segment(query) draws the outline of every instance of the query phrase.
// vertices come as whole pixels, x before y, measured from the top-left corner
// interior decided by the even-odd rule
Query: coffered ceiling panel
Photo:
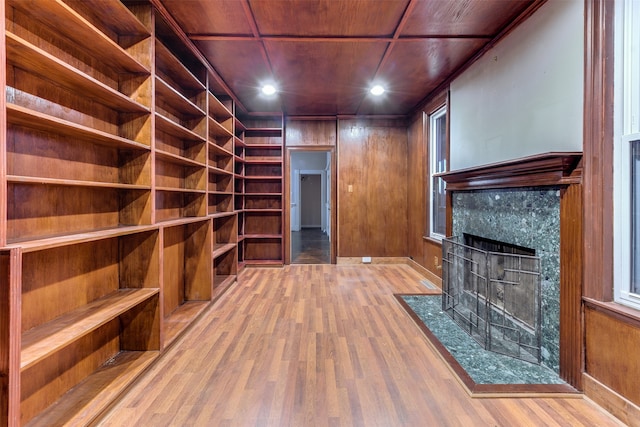
[[[322,103],[322,109],[325,114],[355,114],[363,97],[367,92],[374,77],[380,60],[389,43],[383,42],[366,42],[362,43],[352,42],[290,42],[268,41],[266,45],[276,82],[280,89],[285,113],[294,112],[313,107],[307,103],[317,101]],[[342,58],[342,61],[335,61],[330,58]]]
[[[530,1],[507,0],[483,0],[479,1],[459,0],[441,0],[439,1],[417,1],[414,8],[409,15],[401,36],[426,36],[433,35],[456,36],[481,36],[492,37],[508,22],[512,21],[517,15],[531,3]]]
[[[207,60],[223,82],[215,88],[228,87],[240,108],[252,112],[280,112],[297,116],[350,115],[405,115],[413,112],[432,91],[464,67],[467,61],[502,34],[532,14],[546,0],[150,0],[182,28]],[[275,82],[279,90],[278,94],[269,98],[259,93],[260,84],[267,81]],[[386,93],[374,100],[367,90],[374,81],[386,84]]]
[[[396,43],[379,71],[378,81],[384,84],[387,89],[385,94],[386,102],[382,103],[374,98],[368,97],[361,107],[360,114],[382,114],[381,108],[388,114],[401,114],[409,110],[423,99],[425,95],[436,89],[441,82],[441,76],[450,75],[469,59],[470,53],[476,51],[487,42],[482,39],[426,39],[400,43]]]
[[[197,47],[214,66],[216,71],[228,86],[232,88],[235,94],[242,102],[245,108],[251,111],[280,111],[280,99],[261,95],[260,88],[265,81],[271,81],[272,77],[269,65],[265,63],[263,56],[263,48],[261,42],[255,41],[242,41],[234,40],[230,41],[212,40],[194,41]]]
[[[250,5],[260,34],[264,36],[280,36],[284,35],[303,36],[388,36],[393,34],[410,0],[351,0],[347,1],[325,0],[250,0]]]
[[[243,0],[162,0],[162,4],[166,7],[185,32],[191,34],[209,34],[213,33],[227,35],[251,35],[252,31],[244,9],[242,6]]]

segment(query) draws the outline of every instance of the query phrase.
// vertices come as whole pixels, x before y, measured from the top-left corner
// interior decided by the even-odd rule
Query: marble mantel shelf
[[[528,187],[566,185],[580,183],[582,174],[581,162],[582,158],[582,152],[549,152],[507,161],[484,165],[442,173],[437,175],[443,178],[447,184],[447,191],[484,189]]]

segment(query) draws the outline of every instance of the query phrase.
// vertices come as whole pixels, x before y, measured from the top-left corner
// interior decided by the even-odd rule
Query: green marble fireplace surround
[[[560,187],[525,187],[521,188],[493,189],[465,191],[455,191],[451,193],[452,209],[453,236],[461,236],[466,233],[510,244],[534,249],[541,261],[542,307],[541,323],[542,341],[542,364],[558,372],[560,355],[559,337],[560,311]]]

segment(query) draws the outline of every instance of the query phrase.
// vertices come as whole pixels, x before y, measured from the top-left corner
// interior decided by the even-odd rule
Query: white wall
[[[324,170],[326,166],[327,162],[327,154],[324,152],[301,152],[291,151],[291,162],[290,169],[292,170],[296,169],[303,170]]]
[[[451,84],[450,103],[450,170],[454,170],[553,151],[582,151],[583,99],[584,0],[550,0],[528,19],[475,63]]]

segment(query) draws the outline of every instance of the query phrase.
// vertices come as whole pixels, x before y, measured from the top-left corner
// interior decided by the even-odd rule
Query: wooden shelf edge
[[[245,137],[248,138],[265,136],[276,137],[281,137],[284,130],[280,127],[275,128],[267,127],[257,127],[259,128],[248,127],[245,131]]]
[[[161,150],[156,149],[155,151],[157,159],[180,165],[192,167],[205,168],[206,164],[203,162],[199,162],[195,160],[172,153]]]
[[[181,218],[169,219],[162,221],[160,221],[156,224],[162,228],[167,228],[201,222],[209,221],[209,216],[199,216],[197,217],[185,217]]]
[[[218,154],[218,155],[231,157],[235,157],[235,155],[230,151],[210,140],[209,139],[209,144],[210,148]]]
[[[249,149],[274,150],[280,150],[284,147],[280,144],[274,144],[252,143],[245,140],[244,144],[245,148]],[[272,156],[275,157],[280,157],[278,156]]]
[[[127,184],[90,181],[86,181],[69,179],[63,179],[42,177],[7,175],[7,183],[16,184],[41,185],[49,185],[73,187],[82,187],[105,188],[124,190],[145,191],[149,191],[151,190],[150,186],[146,186]]]
[[[209,117],[210,128],[209,130],[210,135],[218,136],[223,137],[229,137],[229,138],[233,137],[233,135],[231,131],[226,128],[214,118],[210,116]],[[212,134],[211,132],[212,130],[215,132],[217,129],[217,132]],[[211,129],[212,126],[214,129]]]
[[[55,403],[39,414],[29,422],[28,426],[75,425],[89,425],[110,408],[119,396],[127,390],[129,386],[156,361],[161,354],[157,351],[136,352],[124,351],[114,356],[95,372],[65,394]]]
[[[236,243],[229,243],[225,244],[216,244],[216,246],[212,254],[212,259],[216,260],[215,259],[223,255],[236,248]]]
[[[244,175],[244,178],[250,180],[282,180],[283,178],[283,176],[258,176]]]
[[[223,103],[216,95],[208,91],[209,107],[209,115],[218,118],[222,118],[225,120],[233,119],[233,114]]]
[[[102,131],[52,116],[11,103],[7,103],[6,107],[8,123],[15,125],[48,132],[85,139],[92,143],[105,146],[111,146],[115,145],[118,148],[134,149],[142,151],[150,151],[151,147],[147,145]]]
[[[185,84],[182,89],[203,91],[207,89],[204,84],[186,67],[182,63],[161,41],[156,38],[155,42],[156,44],[156,63],[157,67],[164,72],[164,65],[168,66],[172,72],[168,74],[177,75],[182,78],[181,83]],[[160,63],[158,63],[158,59],[160,59]]]
[[[182,139],[199,143],[203,143],[207,141],[205,137],[200,135],[176,122],[169,118],[157,112],[156,113],[156,128],[161,131]]]
[[[282,163],[282,158],[253,158],[249,157],[248,159],[244,159],[245,164],[273,164],[277,165]]]
[[[283,260],[275,260],[255,259],[245,259],[244,264],[245,267],[260,266],[283,266],[284,264]]]
[[[18,8],[34,19],[39,20],[74,41],[85,53],[96,58],[104,58],[108,57],[123,71],[134,73],[141,73],[150,74],[150,70],[141,63],[113,40],[107,36],[99,29],[63,2],[59,1],[51,1],[44,5],[35,6],[31,3],[21,0],[10,0],[7,4]],[[136,28],[135,34],[128,34],[124,31],[118,35],[135,35],[148,38],[150,34],[144,26],[123,4],[118,3],[109,10],[110,14],[114,12],[114,7],[121,7],[116,22],[122,22]],[[91,43],[85,43],[87,39],[91,39]]]
[[[164,192],[179,193],[190,194],[203,195],[207,193],[207,190],[202,189],[188,189],[184,188],[168,187],[156,187],[155,190],[158,191]]]
[[[263,234],[247,233],[243,235],[245,239],[252,239],[256,240],[261,239],[282,239],[282,234]]]
[[[48,322],[23,333],[22,337],[21,370],[25,370],[31,366],[95,330],[134,307],[159,293],[159,288],[141,288],[139,289],[125,289],[119,290]]]
[[[159,76],[156,76],[156,98],[163,98],[170,105],[175,108],[175,107],[176,103],[181,104],[184,108],[176,108],[179,111],[189,116],[200,117],[204,118],[206,115],[205,111],[203,110],[163,79]]]
[[[82,92],[84,96],[92,99],[99,103],[128,112],[139,113],[149,113],[150,109],[98,80],[81,71],[7,30],[6,35],[7,61],[13,63],[47,79],[51,79],[51,75],[55,76],[53,81],[75,92]]]
[[[208,166],[208,170],[213,173],[217,175],[221,175],[232,176],[234,175],[234,172],[225,170],[214,166]]]
[[[157,230],[158,225],[140,225],[138,226],[125,226],[109,229],[99,230],[60,236],[55,236],[21,242],[10,242],[6,248],[21,248],[23,253],[49,249],[58,247],[65,246],[117,237]]]
[[[236,215],[236,211],[232,211],[228,212],[218,212],[210,214],[209,215],[210,217],[215,218],[221,218],[230,217]]]

